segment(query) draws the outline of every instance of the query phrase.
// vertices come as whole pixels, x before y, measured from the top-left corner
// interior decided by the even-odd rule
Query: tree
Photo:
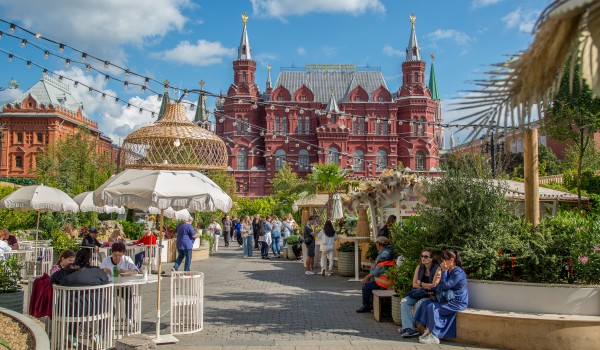
[[[596,170],[600,169],[600,150],[593,140],[591,140],[589,145],[585,151],[583,158],[584,169]],[[565,151],[563,163],[565,170],[572,169],[577,169],[579,151],[577,145],[572,145]]]
[[[205,175],[218,185],[224,192],[230,196],[233,200],[235,196],[235,180],[233,176],[224,170],[211,170],[206,172],[205,171]]]
[[[600,99],[593,97],[592,91],[589,87],[581,78],[580,68],[578,64],[573,67],[568,64],[565,68],[558,90],[550,107],[542,121],[547,135],[564,142],[571,141],[577,150],[577,183],[578,205],[581,206],[581,175],[584,168],[584,156],[591,143],[594,133],[600,130]]]
[[[480,178],[489,178],[491,175],[491,169],[489,163],[480,154],[449,154],[442,160],[441,169],[445,171],[457,171],[460,169],[464,174],[468,174],[473,177]]]
[[[94,190],[106,181],[114,172],[115,168],[114,164],[108,155],[97,153],[97,138],[85,129],[80,128],[76,133],[49,145],[45,151],[37,156],[35,170],[38,182],[61,189],[71,196],[87,191]]]
[[[275,215],[282,216],[292,212],[293,203],[299,198],[300,193],[306,190],[306,181],[298,176],[289,165],[285,164],[275,175],[271,180],[272,186],[271,192],[274,200],[278,203],[277,207],[275,209]]]
[[[319,192],[326,192],[328,195],[326,216],[329,221],[332,216],[333,207],[332,205],[333,195],[345,186],[346,175],[346,171],[342,169],[336,164],[316,164],[313,169],[312,173],[307,176],[307,193],[314,195]]]

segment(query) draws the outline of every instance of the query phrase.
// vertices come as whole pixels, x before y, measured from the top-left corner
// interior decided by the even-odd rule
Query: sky
[[[435,54],[435,69],[439,92],[444,105],[444,122],[451,122],[465,113],[453,110],[465,95],[475,87],[472,82],[483,77],[490,64],[505,61],[509,55],[526,49],[533,39],[531,32],[540,13],[551,0],[226,0],[93,0],[54,0],[50,8],[46,0],[0,0],[0,18],[51,39],[161,82],[167,80],[173,86],[185,89],[197,89],[199,80],[205,81],[204,89],[213,93],[226,92],[233,79],[232,61],[236,58],[243,26],[241,14],[248,14],[248,32],[253,58],[257,62],[256,83],[264,91],[268,65],[272,66],[272,78],[274,84],[281,67],[303,67],[307,64],[354,64],[358,66],[380,67],[390,91],[397,91],[401,83],[401,64],[404,60],[411,27],[409,15],[416,15],[415,26],[422,57],[427,63],[427,80],[431,61],[430,55]],[[127,103],[157,112],[160,105],[156,95],[132,86],[126,88],[111,77],[136,83],[141,81],[112,66],[105,70],[102,63],[87,58],[86,62],[104,73],[86,72],[85,66],[73,63],[67,67],[55,54],[81,61],[81,55],[67,48],[61,54],[58,45],[31,36],[17,28],[14,34],[40,46],[42,51],[29,45],[21,48],[21,40],[4,35],[0,40],[0,87],[7,87],[12,77],[20,83],[20,89],[0,91],[0,103],[13,100],[41,79],[43,69],[33,66],[27,69],[25,61],[29,60],[53,72],[123,99],[126,103],[116,103],[81,86],[71,88],[72,93],[83,102],[85,113],[99,123],[99,128],[118,143],[130,132],[155,120],[149,113],[126,107]],[[162,93],[164,87],[151,81],[148,88]],[[0,22],[0,31],[8,33],[10,25]],[[9,61],[7,52],[23,58]],[[215,101],[208,99],[207,107],[212,110]],[[53,54],[44,58],[44,49]],[[195,102],[197,95],[190,95],[189,99]],[[112,78],[105,81],[106,73]]]

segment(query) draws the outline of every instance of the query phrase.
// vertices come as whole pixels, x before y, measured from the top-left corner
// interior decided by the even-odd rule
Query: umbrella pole
[[[40,210],[37,211],[36,230],[36,238],[35,242],[34,259],[34,276],[38,275],[37,274],[37,267],[38,247],[38,238],[39,232],[40,214]]]
[[[157,270],[158,274],[157,289],[157,312],[156,333],[156,339],[158,340],[160,337],[161,308],[161,264],[163,235],[163,225],[164,209],[161,209],[160,216],[159,244],[158,251],[158,266]]]

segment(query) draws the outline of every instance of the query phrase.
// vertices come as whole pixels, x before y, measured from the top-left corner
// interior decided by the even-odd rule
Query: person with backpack
[[[239,246],[241,248],[243,247],[242,230],[242,225],[241,221],[244,220],[240,217],[239,221],[234,217],[232,221],[232,237],[235,236]]]
[[[282,223],[282,229],[281,233],[282,235],[283,243],[282,247],[285,248],[287,245],[286,238],[290,237],[294,231],[294,230],[293,226],[294,222],[291,214],[288,214],[281,223]]]
[[[271,259],[268,255],[268,251],[271,240],[271,235],[272,229],[270,221],[271,221],[271,217],[267,215],[264,222],[260,225],[258,237],[259,242],[261,251],[261,259]]]
[[[213,239],[213,248],[216,253],[218,250],[219,240],[221,231],[221,227],[218,223],[215,218],[212,218],[210,225],[207,228]]]
[[[315,228],[318,224],[318,216],[310,216],[308,221],[304,228],[303,234],[304,238],[304,244],[306,248],[307,254],[305,265],[305,275],[316,275],[313,271],[314,267],[315,249],[316,244],[315,241],[315,236],[318,234],[315,232]]]
[[[252,222],[253,235],[254,239],[254,248],[255,250],[259,250],[259,245],[258,240],[260,228],[262,226],[262,222],[259,214],[256,214]]]

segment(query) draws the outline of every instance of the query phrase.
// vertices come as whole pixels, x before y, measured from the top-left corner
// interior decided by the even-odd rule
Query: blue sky
[[[257,84],[264,90],[268,64],[273,67],[272,77],[275,82],[280,67],[338,63],[381,68],[390,90],[396,91],[401,81],[401,67],[410,32],[409,14],[417,16],[416,29],[422,57],[427,61],[429,74],[430,54],[435,53],[436,76],[441,97],[444,101],[446,123],[461,115],[451,110],[453,104],[465,95],[464,91],[474,88],[470,81],[480,78],[487,65],[505,60],[507,55],[525,49],[532,40],[531,31],[536,19],[549,0],[320,0],[151,0],[98,0],[92,1],[70,0],[55,0],[49,9],[45,0],[21,0],[17,1],[0,1],[0,18],[130,69],[160,81],[169,80],[173,86],[191,89],[198,88],[198,81],[205,80],[205,89],[213,92],[226,91],[232,80],[232,62],[235,58],[242,28],[241,14],[245,12],[249,15],[248,28],[253,57],[257,62]],[[123,84],[114,82],[74,64],[65,68],[64,61],[54,57],[44,59],[43,52],[28,46],[21,49],[20,41],[5,35],[0,41],[0,49],[13,53],[100,90],[117,95],[135,105],[158,111],[159,103],[156,97],[131,87],[124,89]],[[71,89],[83,102],[86,113],[100,123],[100,128],[117,142],[131,131],[152,121],[151,116],[102,99],[80,87]],[[7,54],[0,52],[0,86],[6,86],[13,76],[21,85],[20,90],[0,92],[0,100],[10,100],[39,80],[43,72],[16,59],[8,63]],[[58,46],[28,36],[31,41],[59,55]],[[110,68],[109,75],[124,79],[124,73]],[[67,49],[61,55],[77,59],[81,58]],[[8,32],[8,25],[0,22],[0,31]],[[151,89],[162,91],[161,86],[150,84]],[[94,67],[103,68],[101,64],[88,60]],[[17,30],[14,35],[27,36],[24,32]]]

